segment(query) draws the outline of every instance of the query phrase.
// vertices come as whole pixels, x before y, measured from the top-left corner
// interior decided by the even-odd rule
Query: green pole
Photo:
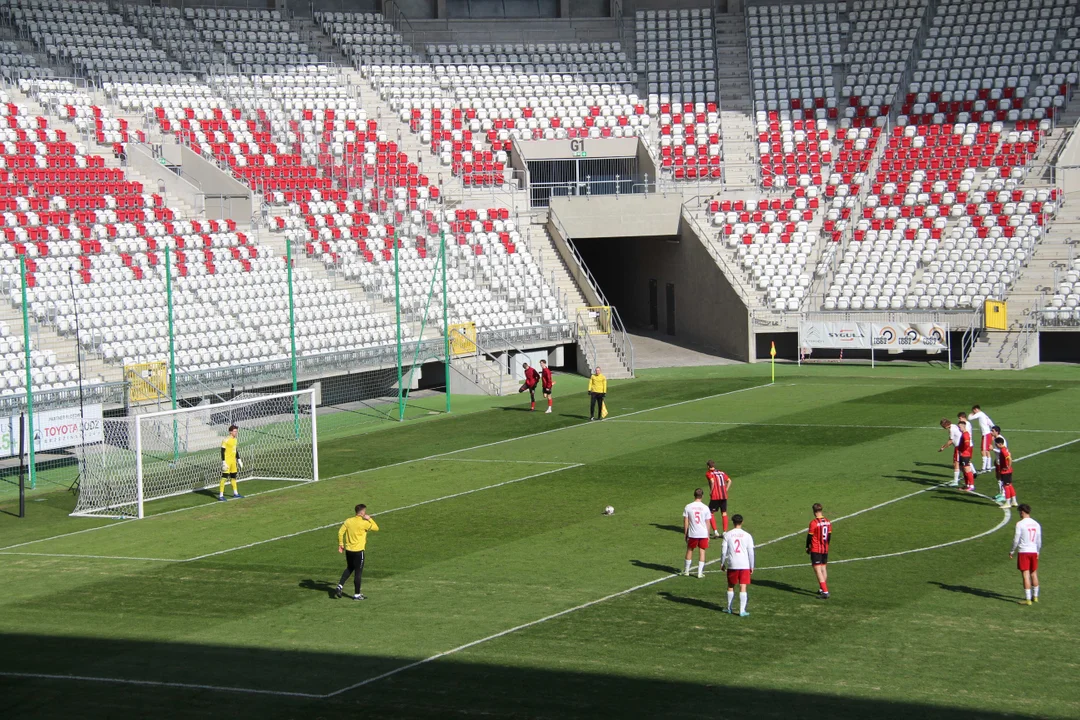
[[[31,342],[29,324],[29,315],[27,295],[27,272],[25,256],[20,256],[21,295],[24,338],[24,349],[26,384],[26,392],[29,459],[30,489],[34,489],[36,485],[36,470],[34,432],[34,418],[32,384],[32,375]]]
[[[443,317],[444,339],[444,355],[445,361],[444,368],[445,380],[446,412],[451,413],[451,377],[450,346],[447,286],[447,252],[445,231],[440,231],[441,246],[440,253],[441,257],[442,275]]]
[[[398,389],[399,421],[403,421],[405,413],[403,388],[402,383],[402,340],[400,290],[399,248],[395,230],[392,234],[394,265],[395,304],[396,320],[397,381]]]
[[[172,289],[172,264],[170,248],[166,247],[165,252],[166,289],[167,311],[167,320],[169,347],[169,382],[171,402],[171,407],[175,411],[177,407],[177,388],[175,370],[176,365],[175,356],[174,311]],[[178,460],[179,454],[178,421],[174,414],[173,419],[174,461]]]
[[[291,387],[293,392],[297,392],[298,378],[298,367],[297,363],[293,280],[293,264],[291,247],[292,243],[290,238],[286,238],[287,283],[289,316],[290,349],[291,371]],[[295,437],[299,437],[300,429],[299,423],[298,398],[294,393],[293,400],[294,428]]]

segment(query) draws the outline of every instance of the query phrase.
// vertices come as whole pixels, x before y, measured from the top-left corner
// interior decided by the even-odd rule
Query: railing
[[[575,326],[579,344],[585,357],[586,363],[590,371],[598,365],[598,352],[591,334],[587,330],[589,323],[582,315],[579,310],[575,318]]]
[[[1012,353],[1008,353],[1002,359],[1012,367],[1023,369],[1025,359],[1030,351],[1030,345],[1032,341],[1038,342],[1041,320],[1040,303],[1036,302],[1025,313],[1028,320],[1019,322],[1019,334],[1012,346],[1015,351],[1015,364],[1012,360]]]
[[[611,307],[612,315],[611,341],[616,354],[622,364],[633,376],[634,372],[634,360],[633,347],[617,309],[608,302],[594,277],[589,270],[564,225],[554,210],[549,209],[549,217],[551,221],[562,235],[571,256],[578,269],[578,275],[591,289],[599,301],[599,305]]]
[[[959,361],[962,366],[965,363],[971,351],[981,336],[985,324],[983,308],[979,308],[973,312],[962,335]]]
[[[696,212],[689,207],[689,201],[682,206],[682,217],[693,226],[695,233],[701,240],[709,253],[720,268],[731,285],[746,305],[750,307],[755,304],[750,290],[744,285],[739,271],[731,265],[729,261],[724,255],[722,240],[720,249],[716,247],[716,242],[707,229],[703,229],[696,216]]]

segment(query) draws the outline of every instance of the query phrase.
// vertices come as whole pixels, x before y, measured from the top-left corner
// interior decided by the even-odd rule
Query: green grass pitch
[[[992,374],[919,367],[781,366],[772,385],[766,366],[644,371],[637,380],[611,383],[608,421],[588,424],[583,378],[560,377],[554,414],[524,412],[522,398],[459,398],[451,415],[435,412],[403,424],[365,422],[343,413],[320,415],[320,482],[296,486],[251,482],[244,500],[219,503],[199,493],[151,503],[147,520],[126,522],[68,518],[74,497],[56,489],[31,495],[23,521],[8,490],[0,505],[0,698],[9,717],[196,716],[329,717],[352,711],[363,717],[941,717],[1080,717],[1080,501],[1076,481],[1080,455],[1080,374],[1068,367]],[[938,486],[952,479],[950,455],[936,451],[946,437],[936,422],[978,402],[1004,429],[1014,455],[1019,499],[1032,505],[1045,534],[1041,603],[1024,608],[1019,575],[1007,556],[1016,519],[988,500]],[[721,614],[725,585],[716,562],[703,580],[673,576],[682,561],[681,513],[711,458],[734,478],[730,511],[742,513],[759,546],[748,619]],[[383,530],[370,537],[364,603],[329,597],[344,564],[336,549],[336,528],[357,502],[366,502]],[[812,502],[821,502],[835,523],[827,601],[819,601],[803,545]],[[996,495],[993,475],[982,475],[978,491]]]

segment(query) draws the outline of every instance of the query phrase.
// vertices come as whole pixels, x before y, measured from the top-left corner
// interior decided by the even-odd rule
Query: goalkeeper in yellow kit
[[[231,482],[233,498],[242,498],[238,491],[237,484],[237,479],[239,472],[244,466],[238,452],[238,426],[230,425],[227,437],[221,442],[222,476],[220,482],[218,501],[225,501],[224,492],[227,480]]]

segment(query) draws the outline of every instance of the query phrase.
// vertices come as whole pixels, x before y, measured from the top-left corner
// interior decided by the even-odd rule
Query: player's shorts
[[[551,396],[552,394],[553,388],[551,387],[543,387],[543,395],[546,396]]]
[[[717,500],[713,499],[709,500],[709,508],[711,512],[715,513],[719,511],[720,512],[726,513],[728,501],[726,498]]]
[[[1011,485],[1013,481],[1013,475],[1012,471],[1007,473],[999,473],[998,481],[1003,485]]]
[[[993,438],[991,434],[987,433],[982,435],[982,443],[981,448],[983,452],[987,452],[993,449]]]
[[[239,472],[226,472],[222,473],[222,477],[226,479],[237,479]]]
[[[828,560],[828,553],[821,553],[811,552],[810,555],[811,561],[811,565],[823,565],[827,564]]]
[[[1018,554],[1017,561],[1018,570],[1023,571],[1037,571],[1038,567],[1038,553],[1026,553],[1022,552]]]
[[[727,572],[727,581],[729,586],[742,585],[749,585],[751,582],[751,571],[748,569],[729,569]]]
[[[954,454],[953,459],[954,463],[958,462],[959,460],[959,450],[954,445]]]
[[[703,550],[708,549],[709,543],[709,537],[703,538],[687,538],[687,546],[688,550],[698,549],[699,548]]]
[[[972,460],[971,455],[959,455],[957,460],[959,464],[962,468],[971,464]]]

